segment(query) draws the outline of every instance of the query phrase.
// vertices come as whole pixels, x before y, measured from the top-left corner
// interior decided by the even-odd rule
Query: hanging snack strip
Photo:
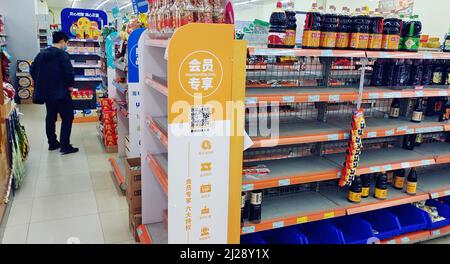
[[[354,110],[352,116],[352,127],[350,133],[348,148],[346,152],[346,160],[343,166],[343,169],[341,174],[341,178],[339,182],[339,186],[342,187],[346,185],[350,186],[355,176],[356,170],[358,166],[360,158],[362,147],[362,139],[363,131],[365,127],[365,122],[364,113],[362,109],[358,110]]]

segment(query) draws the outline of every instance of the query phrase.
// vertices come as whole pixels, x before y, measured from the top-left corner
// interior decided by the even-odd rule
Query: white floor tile
[[[5,231],[2,243],[5,244],[25,244],[26,242],[28,230],[28,224],[24,224],[26,225],[19,225],[15,226],[7,227]]]
[[[83,192],[87,192],[92,191],[92,182],[89,173],[85,173],[87,174],[59,175],[62,177],[47,177],[39,178],[36,185],[36,190],[35,197],[41,197],[53,195],[69,194]]]
[[[95,191],[96,196],[97,204],[99,212],[107,212],[123,210],[128,209],[128,205],[125,196],[117,190],[113,189],[110,189],[106,190]]]
[[[66,244],[70,241],[78,241],[82,244],[102,244],[104,243],[100,220],[98,214],[95,215],[83,216],[65,219],[30,224],[28,235],[27,243],[32,244]]]
[[[114,182],[115,180],[112,175],[111,172],[109,172],[102,170],[104,171],[90,171],[90,173],[92,181],[94,191],[111,189],[112,190],[116,189],[115,188]]]
[[[13,203],[20,200],[26,199],[30,199],[35,197],[35,193],[37,181],[37,173],[34,174],[26,175],[23,182],[21,187],[17,190],[16,189]]]
[[[96,203],[95,196],[93,192],[83,192],[85,193],[80,193],[60,195],[46,197],[36,198],[34,202],[33,210],[31,216],[31,223],[65,218],[88,215],[95,214],[97,213],[97,208]]]
[[[104,213],[100,213],[100,218],[102,226],[104,237],[105,243],[116,243],[122,241],[127,241],[132,239],[131,234],[129,227],[129,223],[128,210],[124,210],[120,211]]]
[[[20,225],[28,225],[30,222],[31,215],[33,204],[33,200],[31,197],[30,199],[14,200],[12,201],[11,210],[10,210],[7,222],[7,227],[15,226]]]

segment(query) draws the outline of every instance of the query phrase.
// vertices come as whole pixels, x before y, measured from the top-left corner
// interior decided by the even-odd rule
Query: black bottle
[[[355,177],[349,189],[348,198],[349,201],[354,203],[358,203],[361,201],[362,193],[362,184],[361,179],[359,176],[355,176]]]
[[[375,198],[382,200],[386,199],[388,194],[387,185],[388,187],[387,180],[387,176],[384,171],[382,173],[378,175],[376,182],[376,185],[374,195]]]
[[[415,145],[416,147],[420,147],[423,141],[423,135],[421,133],[417,133],[419,134],[416,134],[415,141]]]
[[[397,118],[399,117],[400,109],[400,100],[397,98],[395,98],[392,102],[390,108],[389,114],[389,118]]]
[[[396,189],[402,190],[404,185],[405,175],[405,171],[404,169],[401,169],[394,171],[394,182],[393,187]]]
[[[402,147],[405,149],[409,150],[413,150],[415,146],[416,140],[416,135],[414,134],[408,134],[410,135],[405,135],[403,138],[403,143]]]
[[[431,97],[433,98],[428,98],[427,101],[425,115],[428,116],[433,116],[438,115],[442,112],[444,104],[446,103],[446,98],[442,97]]]
[[[374,86],[382,86],[383,84],[383,76],[384,64],[382,59],[377,59],[374,64],[373,69],[373,71],[371,81],[371,85]]]
[[[361,179],[362,187],[361,196],[362,198],[366,198],[368,197],[370,193],[370,189],[371,179],[372,174],[364,174],[366,175],[361,175]]]
[[[449,120],[450,116],[450,101],[447,101],[443,106],[441,112],[439,114],[439,122],[443,122]]]
[[[396,86],[403,86],[405,85],[408,78],[408,74],[406,70],[406,66],[405,61],[404,59],[398,59],[395,64],[394,67],[394,76],[393,85]]]
[[[243,192],[242,191],[241,198],[241,223],[244,223],[244,220],[247,219],[248,219],[248,212],[249,214],[248,206],[249,200],[246,198],[248,197],[247,193]]]
[[[422,121],[423,115],[423,109],[424,111],[422,104],[422,100],[420,97],[416,102],[413,108],[413,111],[411,121],[416,123],[420,123]]]
[[[445,84],[445,71],[443,65],[440,61],[436,61],[435,64],[435,66],[433,70],[432,79],[432,84],[435,85],[440,85]]]
[[[395,60],[393,60],[389,59],[391,60],[386,60],[383,67],[383,78],[382,85],[385,86],[393,86],[394,84],[394,76]]]
[[[249,221],[253,223],[259,223],[261,220],[261,215],[262,207],[261,209],[262,197],[262,191],[260,190],[256,190],[251,192],[250,207],[249,217]]]
[[[433,73],[433,68],[434,68],[432,63],[431,60],[424,60],[423,65],[423,72],[422,81],[422,85],[431,85],[432,81]]]
[[[415,195],[417,191],[417,180],[418,182],[417,173],[415,169],[416,168],[411,168],[411,169],[408,175],[406,185],[406,193],[411,195]]]
[[[412,63],[410,72],[409,85],[415,85],[413,86],[421,85],[422,83],[422,82],[424,67],[421,60],[415,59],[417,60],[412,60]]]

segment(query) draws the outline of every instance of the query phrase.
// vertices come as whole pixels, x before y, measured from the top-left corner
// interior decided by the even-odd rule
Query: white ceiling
[[[49,7],[50,8],[64,8],[69,7],[69,9],[72,5],[72,2],[75,1],[75,3],[74,8],[95,9],[101,3],[105,1],[107,1],[108,2],[98,9],[110,12],[113,7],[116,0],[61,0],[46,0]],[[117,0],[119,7],[121,7],[131,2],[131,0]],[[131,5],[130,8],[132,8]]]

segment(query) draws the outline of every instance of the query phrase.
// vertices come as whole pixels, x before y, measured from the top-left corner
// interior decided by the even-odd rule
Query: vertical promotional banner
[[[146,30],[141,28],[133,31],[130,35],[128,41],[127,58],[128,56],[128,79],[129,117],[129,123],[130,133],[129,137],[130,141],[130,157],[140,157],[140,118],[139,111],[141,103],[141,94],[139,82],[138,50],[139,43],[142,33]]]
[[[132,3],[133,9],[136,14],[143,13],[147,13],[148,11],[148,0],[132,0]]]
[[[115,58],[114,41],[118,36],[118,32],[113,32],[107,36],[106,39],[105,46],[107,61],[107,67],[110,68],[115,69]]]
[[[233,100],[232,92],[234,29],[233,25],[189,24],[178,29],[170,41],[168,66],[169,70],[169,107],[168,111],[169,135],[169,180],[168,206],[169,216],[169,243],[228,243],[229,186],[230,180],[230,127],[231,121],[228,114],[227,103]]]
[[[61,19],[62,31],[72,38],[81,39],[98,39],[100,36],[102,27],[108,24],[107,15],[104,11],[98,10],[78,9],[66,8],[61,11]]]

